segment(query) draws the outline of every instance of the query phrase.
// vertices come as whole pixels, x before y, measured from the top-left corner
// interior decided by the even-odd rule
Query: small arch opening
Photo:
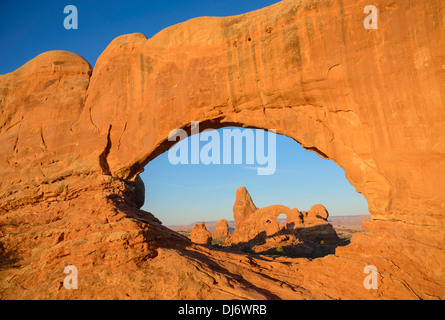
[[[287,215],[283,213],[282,213],[277,217],[277,221],[279,226],[280,231],[283,231],[287,229]]]

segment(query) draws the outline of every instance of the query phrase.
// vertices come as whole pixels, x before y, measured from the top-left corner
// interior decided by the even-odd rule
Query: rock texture
[[[141,34],[124,35],[113,40],[98,59],[94,69],[81,57],[73,53],[55,51],[42,54],[10,74],[0,75],[0,198],[2,265],[0,273],[0,294],[1,298],[239,298],[415,298],[430,299],[445,298],[445,169],[445,107],[445,40],[444,1],[395,0],[376,4],[379,11],[379,30],[367,30],[363,27],[365,0],[286,0],[261,10],[225,18],[198,18],[167,28],[150,39]],[[201,121],[200,130],[230,125],[271,129],[294,139],[304,147],[341,166],[350,182],[367,200],[372,219],[364,224],[367,232],[354,236],[350,245],[338,249],[334,255],[312,260],[251,260],[194,246],[164,228],[150,214],[137,210],[142,202],[136,180],[146,164],[171,146],[168,137],[171,130],[181,128],[189,130],[191,121]],[[76,293],[57,288],[63,276],[61,267],[72,261],[82,266],[84,287]],[[368,264],[376,266],[379,272],[379,290],[363,289],[363,268]],[[111,196],[102,184],[104,176],[120,185]],[[114,201],[128,203],[122,209]],[[107,260],[113,254],[119,258]]]
[[[190,237],[191,241],[197,244],[208,245],[210,245],[212,241],[212,234],[207,230],[204,222],[203,222],[196,224],[191,233]]]
[[[305,214],[301,213],[297,208],[291,209],[281,205],[276,205],[253,210],[255,207],[250,195],[245,187],[240,187],[236,193],[236,199],[234,207],[234,212],[236,227],[230,239],[231,243],[235,244],[243,242],[248,243],[254,240],[264,240],[279,234],[291,234],[302,239],[315,238],[322,240],[330,240],[337,241],[339,240],[331,224],[327,221],[328,213],[325,207],[319,204],[314,206]],[[286,226],[281,227],[277,219],[282,214],[286,214]]]

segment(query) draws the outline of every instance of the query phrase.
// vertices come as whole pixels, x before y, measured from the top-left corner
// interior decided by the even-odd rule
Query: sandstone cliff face
[[[1,107],[0,124],[1,143],[0,148],[0,168],[2,179],[0,194],[1,203],[0,210],[7,210],[26,203],[31,203],[44,199],[66,194],[68,185],[62,181],[67,177],[92,173],[90,164],[97,161],[97,157],[91,157],[82,149],[81,140],[88,140],[89,134],[80,134],[72,130],[83,110],[92,71],[91,66],[82,58],[76,54],[62,51],[52,51],[40,55],[12,73],[0,76],[0,103]]]
[[[167,139],[170,131],[179,128],[189,129],[191,121],[201,121],[201,130],[228,125],[272,129],[296,140],[305,148],[333,161],[343,168],[349,181],[367,199],[372,218],[365,226],[367,233],[354,236],[351,245],[337,250],[336,255],[312,261],[296,262],[277,275],[270,273],[274,261],[262,261],[241,280],[237,275],[236,257],[190,251],[181,261],[190,266],[202,257],[205,261],[200,268],[215,267],[215,259],[226,259],[225,267],[233,271],[231,279],[215,270],[220,287],[238,287],[243,297],[290,298],[444,298],[445,188],[444,153],[445,49],[445,4],[442,0],[420,1],[398,0],[379,4],[379,30],[365,30],[363,8],[370,3],[363,0],[304,0],[281,2],[258,11],[226,18],[198,18],[165,29],[151,39],[139,34],[121,36],[112,41],[99,58],[92,74],[91,66],[76,54],[59,51],[44,53],[10,74],[0,76],[0,170],[2,179],[0,187],[1,242],[10,264],[23,266],[1,270],[1,298],[65,298],[67,293],[40,287],[69,258],[77,255],[62,230],[69,228],[71,219],[76,231],[102,246],[104,240],[93,235],[117,205],[107,201],[97,214],[79,209],[70,214],[71,206],[81,207],[88,202],[82,193],[103,194],[103,174],[129,186],[115,193],[135,209],[115,209],[125,214],[122,222],[135,232],[130,238],[135,240],[145,227],[152,240],[141,239],[142,251],[123,241],[119,247],[124,255],[140,257],[121,260],[123,265],[148,259],[146,265],[151,271],[141,271],[140,276],[150,279],[150,290],[156,286],[156,275],[175,271],[168,264],[179,249],[161,249],[155,258],[151,247],[162,247],[165,238],[174,237],[162,228],[149,228],[152,217],[135,224],[133,217],[142,201],[134,184],[144,165],[171,146]],[[363,266],[373,264],[378,268],[381,285],[377,291],[363,290]],[[33,237],[43,238],[46,232],[58,240],[66,255],[41,252]],[[196,295],[208,298],[219,296],[204,277],[195,279]],[[105,293],[114,291],[93,286],[71,297],[110,297]],[[167,289],[173,283],[166,283],[157,296],[177,298],[188,296]],[[83,272],[104,276],[104,270],[87,263]],[[244,280],[267,289],[268,294],[249,291]],[[13,252],[35,247],[40,253],[31,256],[24,252],[15,260]],[[49,224],[45,230],[38,229],[42,221],[58,219],[58,214],[63,216],[58,225]],[[278,276],[289,285],[287,289],[273,283]],[[143,289],[133,287],[133,296],[143,296]],[[179,282],[179,288],[191,287],[191,283]],[[118,289],[113,297],[127,297]],[[181,251],[190,245],[179,240]],[[260,277],[269,272],[270,280]]]

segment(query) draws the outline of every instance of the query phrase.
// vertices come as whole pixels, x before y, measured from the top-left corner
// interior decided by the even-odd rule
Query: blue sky
[[[147,191],[145,209],[152,212],[167,225],[186,224],[202,220],[233,219],[232,209],[237,187],[246,186],[258,207],[280,204],[306,211],[313,205],[319,203],[326,206],[331,215],[368,214],[367,202],[346,180],[343,170],[332,162],[321,158],[314,153],[303,149],[292,139],[277,135],[277,172],[270,176],[258,176],[257,171],[246,165],[170,165],[166,153],[153,160],[142,175]],[[240,14],[270,5],[279,1],[253,0],[233,0],[141,1],[92,1],[50,0],[40,1],[10,1],[0,0],[0,74],[10,73],[42,52],[53,50],[65,50],[74,52],[82,56],[94,67],[96,60],[110,42],[119,35],[138,32],[150,37],[168,26],[199,16],[226,16]],[[78,30],[67,30],[62,26],[66,15],[62,12],[66,5],[75,5],[78,10]]]

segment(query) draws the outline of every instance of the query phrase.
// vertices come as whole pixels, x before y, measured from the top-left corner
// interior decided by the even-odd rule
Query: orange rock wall
[[[379,1],[375,3],[379,11],[379,30],[365,30],[363,8],[370,2],[362,0],[303,0],[299,1],[283,1],[269,7],[239,16],[220,18],[197,18],[165,29],[150,39],[141,34],[124,35],[113,40],[98,59],[93,72],[91,66],[76,54],[59,51],[44,53],[10,74],[0,76],[0,173],[0,211],[4,218],[27,205],[65,201],[104,173],[132,184],[148,162],[172,146],[167,140],[170,131],[177,128],[189,128],[191,121],[200,121],[202,130],[230,125],[271,129],[294,139],[307,149],[333,161],[343,168],[349,181],[367,200],[373,220],[365,224],[368,233],[353,238],[352,244],[326,260],[345,258],[356,261],[373,263],[386,273],[396,285],[382,288],[379,297],[412,297],[431,298],[444,297],[444,274],[445,158],[444,154],[445,96],[445,3],[441,0],[420,1],[410,0]]]

